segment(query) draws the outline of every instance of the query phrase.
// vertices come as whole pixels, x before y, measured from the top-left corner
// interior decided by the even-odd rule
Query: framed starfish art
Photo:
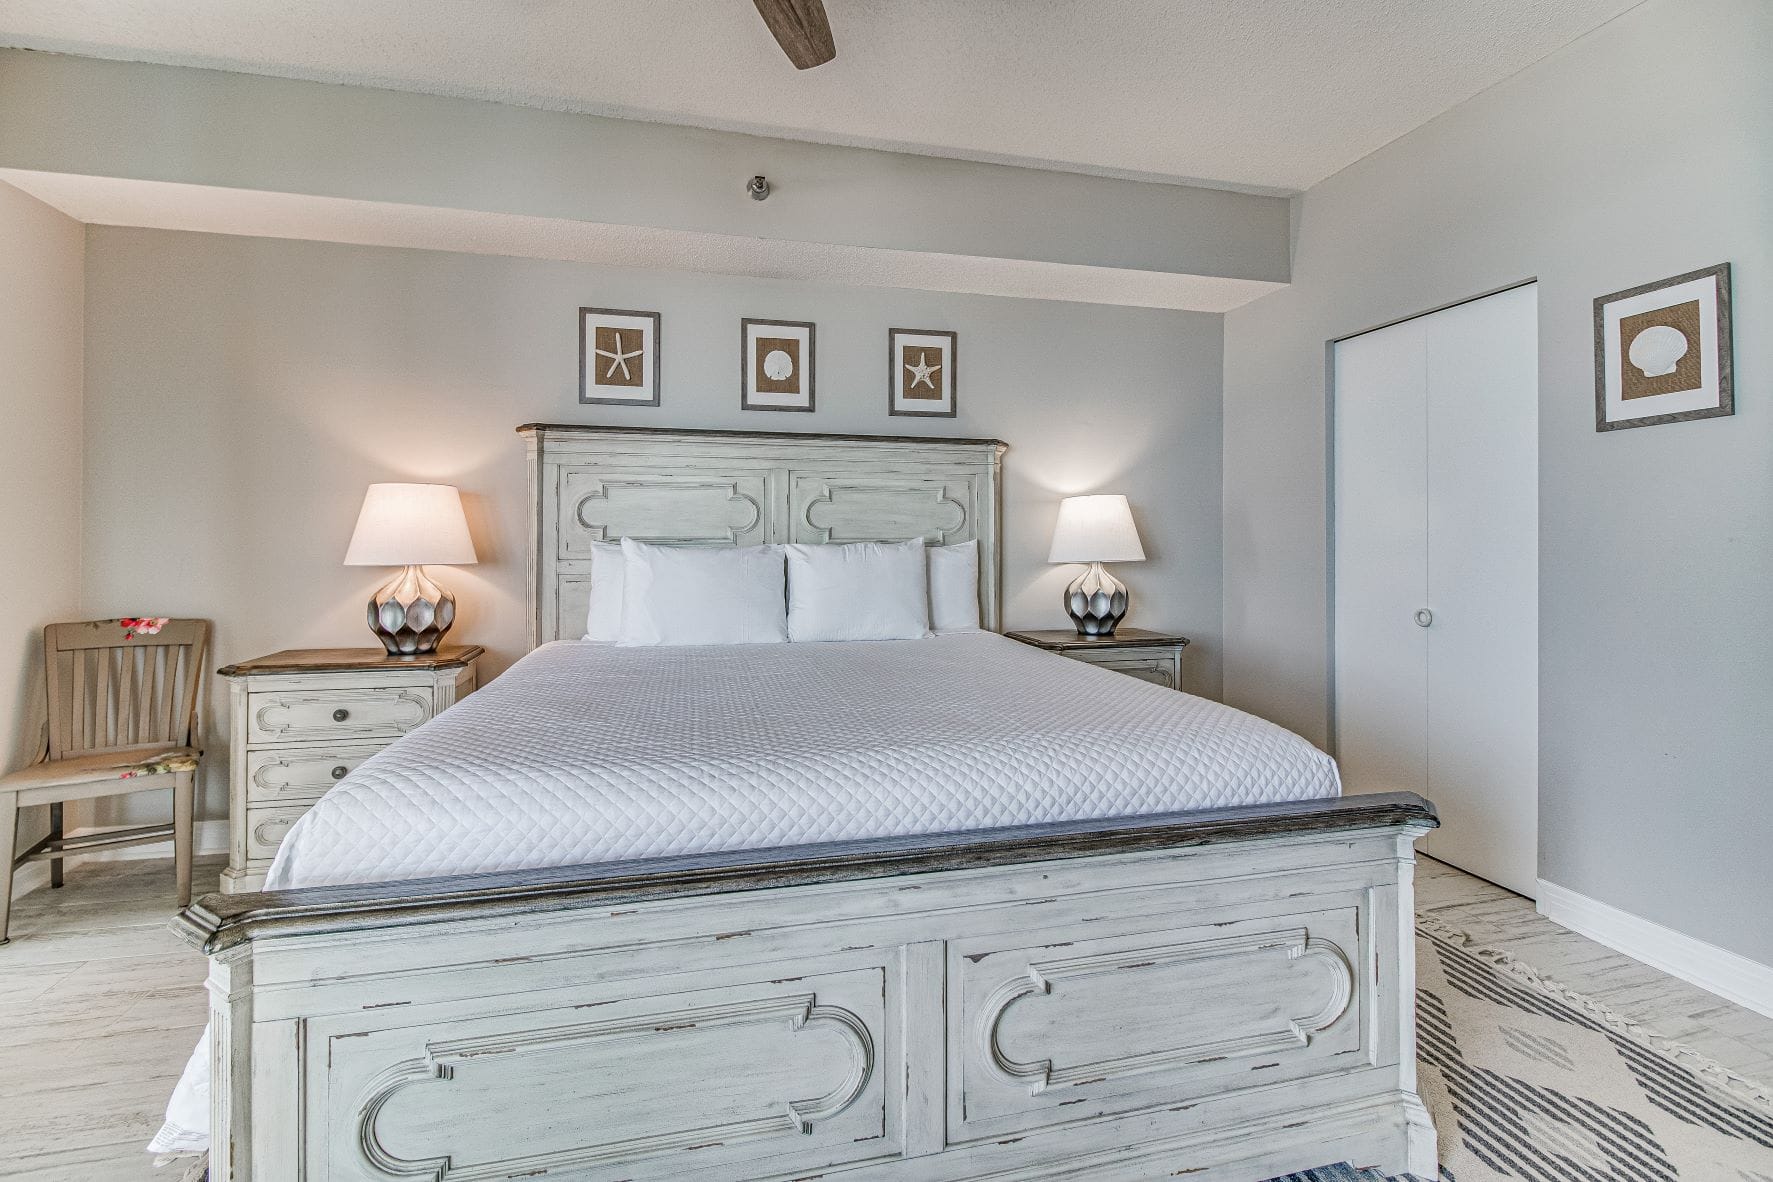
[[[929,417],[955,417],[957,413],[956,384],[957,336],[953,331],[898,329],[889,329],[889,413],[894,416]]]
[[[579,402],[589,404],[656,406],[660,404],[659,368],[661,315],[656,312],[590,308],[580,308],[580,373]]]

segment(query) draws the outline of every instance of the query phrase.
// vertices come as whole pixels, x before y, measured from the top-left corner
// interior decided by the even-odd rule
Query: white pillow
[[[979,588],[978,544],[976,539],[964,543],[928,548],[930,627],[937,634],[977,631],[981,628]]]
[[[929,636],[928,575],[924,541],[917,539],[901,544],[865,543],[823,545],[787,545],[789,610],[788,634],[791,641],[838,641],[915,639]]]
[[[776,546],[727,547],[656,546],[623,539],[624,577],[622,617],[617,643],[623,646],[677,646],[784,642],[788,639],[782,547]]]
[[[585,640],[602,643],[614,643],[618,640],[622,615],[625,563],[620,542],[593,542],[591,546],[591,589]]]

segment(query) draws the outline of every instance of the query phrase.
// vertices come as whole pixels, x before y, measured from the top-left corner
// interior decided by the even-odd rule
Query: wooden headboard
[[[529,543],[530,645],[583,636],[589,603],[591,543],[629,537],[648,542],[732,545],[793,542],[901,541],[921,535],[930,545],[979,540],[981,624],[993,631],[1001,629],[1000,459],[1007,445],[991,440],[683,430],[528,424],[517,429],[526,442],[532,515]]]

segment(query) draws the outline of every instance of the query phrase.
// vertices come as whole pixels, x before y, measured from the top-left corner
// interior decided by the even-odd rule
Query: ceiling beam
[[[1290,211],[1282,198],[737,134],[447,97],[199,69],[0,49],[0,168],[314,197],[669,232],[819,252],[874,251],[992,267],[1022,264],[1275,284],[1290,278]],[[759,173],[767,176],[774,192],[767,201],[751,200],[745,186]]]

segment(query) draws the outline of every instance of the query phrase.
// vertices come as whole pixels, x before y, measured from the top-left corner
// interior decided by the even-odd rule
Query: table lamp
[[[390,655],[400,656],[433,653],[455,620],[455,599],[426,575],[423,565],[464,565],[478,562],[457,488],[443,484],[375,483],[368,488],[343,564],[351,566],[401,566],[402,571],[375,592],[368,604],[368,625]]]
[[[1080,635],[1110,637],[1130,606],[1127,587],[1104,568],[1103,562],[1144,561],[1145,555],[1125,496],[1117,493],[1066,497],[1061,503],[1048,561],[1052,563],[1088,563],[1090,567],[1069,584],[1065,591],[1064,604]]]

